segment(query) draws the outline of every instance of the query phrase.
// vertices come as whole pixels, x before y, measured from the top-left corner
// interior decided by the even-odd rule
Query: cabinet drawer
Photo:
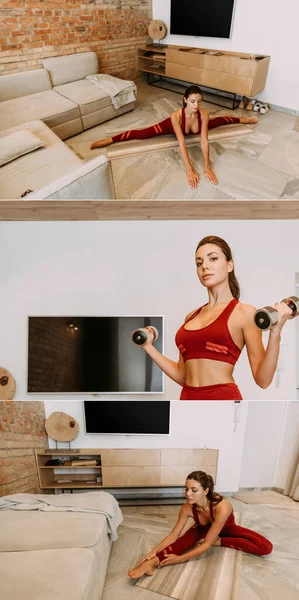
[[[175,49],[168,48],[166,55],[166,62],[176,63],[181,65],[192,66],[202,68],[204,65],[204,54],[199,53],[196,49],[179,49],[173,48]]]
[[[150,449],[141,449],[136,452],[136,449],[122,449],[124,450],[116,449],[106,449],[101,451],[102,462],[102,466],[113,466],[117,467],[128,466],[151,466],[160,465],[160,450]]]
[[[253,79],[249,77],[227,73],[223,73],[218,71],[208,70],[204,69],[203,72],[202,85],[205,86],[233,93],[251,96],[251,93],[253,85]]]
[[[106,468],[102,467],[102,485],[105,487],[119,487],[123,486],[125,487],[136,486],[140,487],[145,486],[158,486],[161,484],[160,467],[142,467],[138,466],[134,467],[125,466],[121,467],[112,467],[110,466]]]
[[[223,73],[229,73],[238,75],[242,75],[254,78],[257,66],[257,62],[253,60],[242,58],[232,57],[224,55],[220,56],[204,55],[204,68],[208,70],[214,70],[219,71]]]
[[[178,467],[161,467],[161,486],[166,485],[180,486],[184,487],[186,478],[191,471],[199,470],[203,470],[212,476],[215,483],[216,475],[216,466],[204,467],[201,468],[201,465],[190,465],[186,464],[186,465]]]
[[[166,63],[166,76],[176,79],[179,79],[185,81],[190,81],[190,83],[196,83],[198,84],[202,83],[203,73],[203,69],[195,67],[186,67],[186,66],[174,63]]]

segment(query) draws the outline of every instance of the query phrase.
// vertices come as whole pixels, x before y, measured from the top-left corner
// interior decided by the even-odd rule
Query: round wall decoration
[[[5,368],[0,367],[0,400],[9,400],[13,399],[15,392],[16,388],[16,384],[14,379],[7,369],[3,369]]]
[[[49,437],[57,441],[65,442],[69,442],[75,439],[79,432],[79,425],[77,421],[71,416],[65,413],[61,412],[53,412],[46,420],[45,424],[45,428],[47,433]]]

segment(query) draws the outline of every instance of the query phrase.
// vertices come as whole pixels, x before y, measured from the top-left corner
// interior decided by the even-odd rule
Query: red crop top
[[[210,324],[200,329],[193,330],[189,330],[185,328],[186,323],[196,317],[199,313],[202,307],[195,311],[180,328],[177,333],[175,339],[178,348],[185,361],[192,359],[208,359],[225,362],[234,365],[240,356],[241,350],[234,342],[230,334],[228,327],[228,319],[235,307],[239,301],[233,298],[217,318]]]

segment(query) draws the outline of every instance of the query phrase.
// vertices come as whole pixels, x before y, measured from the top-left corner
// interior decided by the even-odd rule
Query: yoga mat
[[[145,152],[160,151],[167,149],[178,147],[178,142],[174,134],[168,134],[162,136],[141,140],[132,140],[124,142],[118,142],[107,147],[107,157],[111,160]],[[242,124],[231,124],[218,127],[210,131],[208,137],[210,142],[237,136],[241,136],[250,134],[254,131],[246,125]],[[193,135],[185,138],[187,146],[189,146],[200,143],[200,135]]]
[[[295,118],[293,129],[294,130],[297,132],[299,132],[299,116]]]
[[[245,492],[234,494],[233,493],[232,497],[244,503],[249,504],[282,504],[286,505],[289,504],[293,504],[294,501],[290,498],[279,493],[273,490],[262,490],[258,492]]]
[[[238,594],[240,570],[242,552],[232,549],[213,546],[208,551],[198,558],[181,564],[156,569],[152,577],[145,576],[137,581],[135,585],[177,600],[238,600]],[[237,524],[242,525],[242,513],[235,513],[235,519]]]

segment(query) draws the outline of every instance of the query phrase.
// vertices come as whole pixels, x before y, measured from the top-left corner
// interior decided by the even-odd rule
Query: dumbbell
[[[277,325],[278,321],[278,313],[276,309],[270,306],[267,306],[259,309],[255,312],[254,319],[255,323],[259,329],[263,330],[267,330]],[[292,315],[288,318],[293,318],[299,314],[299,298],[295,296],[289,296],[281,301],[285,303],[292,309]]]
[[[132,340],[135,344],[139,345],[143,345],[148,341],[150,340],[151,334],[149,330],[145,328],[140,328],[133,331],[132,336]],[[153,341],[157,340],[159,335],[158,331],[155,327],[151,326],[149,326],[153,331],[154,335],[154,339]]]

